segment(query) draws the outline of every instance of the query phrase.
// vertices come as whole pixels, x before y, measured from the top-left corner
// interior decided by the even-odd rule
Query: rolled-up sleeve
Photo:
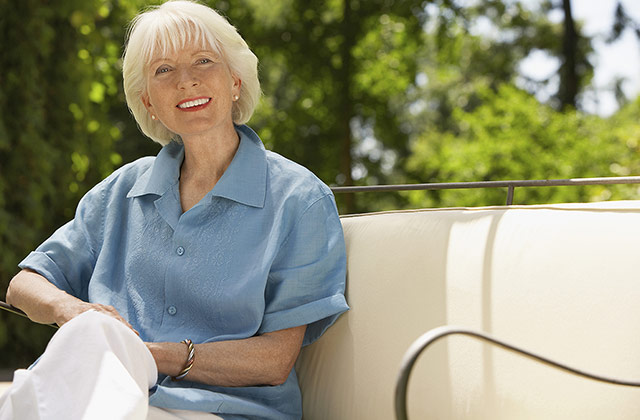
[[[103,232],[103,220],[101,216],[103,212],[103,194],[99,184],[82,198],[76,210],[74,219],[61,227],[35,250],[19,263],[20,268],[27,268],[35,271],[43,276],[56,286],[70,294],[84,300],[88,299],[88,283],[93,271],[96,262],[98,238]]]
[[[346,273],[346,256],[343,232],[332,195],[326,195],[312,204],[301,216],[288,236],[283,243],[274,261],[268,279],[265,294],[266,309],[259,334],[308,324],[303,345],[308,345],[317,339],[337,319],[340,314],[349,309],[344,296]]]

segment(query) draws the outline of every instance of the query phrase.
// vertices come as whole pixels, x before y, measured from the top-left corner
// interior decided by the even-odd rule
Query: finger
[[[119,312],[113,306],[107,305],[102,305],[103,307],[108,313],[110,315],[116,319],[123,323],[135,333],[136,335],[140,336],[139,332],[125,319],[121,316]]]

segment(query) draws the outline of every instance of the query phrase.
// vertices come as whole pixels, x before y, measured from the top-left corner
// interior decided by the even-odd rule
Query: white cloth
[[[95,311],[87,311],[61,327],[52,338],[38,363],[30,370],[15,370],[13,384],[0,398],[0,420],[108,419],[112,420],[217,419],[215,415],[182,410],[167,410],[148,406],[148,391],[157,381],[157,370],[155,361],[144,343],[132,330],[113,318]]]

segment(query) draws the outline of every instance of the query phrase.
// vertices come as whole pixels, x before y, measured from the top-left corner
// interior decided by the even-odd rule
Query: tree
[[[640,24],[631,17],[627,12],[621,1],[619,0],[616,5],[612,29],[607,41],[611,43],[617,41],[627,29],[633,31],[638,39],[640,39]]]
[[[481,104],[468,112],[458,108],[453,114],[456,130],[436,130],[423,133],[413,145],[413,154],[406,164],[410,173],[427,181],[505,180],[512,179],[555,179],[627,175],[639,169],[637,161],[638,140],[637,131],[639,126],[631,114],[638,109],[638,103],[609,119],[573,111],[559,112],[547,105],[541,104],[530,94],[508,84],[503,84],[496,91],[487,86],[478,90]],[[628,199],[637,196],[637,186],[596,186],[588,187],[525,188],[516,190],[515,203],[522,204],[565,202],[580,202],[613,198]],[[412,206],[453,206],[502,205],[506,196],[505,191],[484,189],[435,192],[413,192],[405,195]]]
[[[505,132],[516,137],[509,141],[503,140],[501,145],[493,145],[498,137],[492,138],[468,136],[469,127],[482,127],[483,120],[468,117],[480,111],[487,113],[502,94],[512,100],[522,102],[524,93],[515,94],[504,86],[522,85],[532,94],[550,85],[553,80],[523,80],[518,68],[519,63],[535,51],[543,51],[549,55],[559,57],[559,62],[564,63],[563,41],[564,25],[551,22],[547,16],[556,5],[546,1],[531,9],[519,1],[496,1],[476,2],[473,6],[461,7],[457,2],[443,0],[432,4],[427,10],[431,24],[426,27],[426,46],[421,57],[422,83],[410,98],[416,106],[406,120],[415,136],[410,139],[412,154],[406,162],[399,162],[405,169],[406,182],[433,182],[547,178],[553,161],[547,162],[547,171],[540,167],[544,161],[527,161],[531,156],[525,153],[520,156],[523,161],[512,166],[509,159],[497,159],[501,154],[492,155],[490,151],[511,144],[511,154],[524,148],[527,141],[533,148],[539,139],[524,128],[516,129],[510,120],[502,122]],[[573,64],[567,64],[570,71],[560,78],[560,84],[556,94],[551,96],[547,107],[542,107],[533,96],[527,100],[531,108],[549,115],[549,120],[560,118],[552,113],[553,109],[563,109],[562,102],[574,103],[577,88],[585,89],[593,70],[586,58],[591,49],[591,40],[580,35],[579,25],[575,25],[575,36],[571,41]],[[463,197],[458,193],[435,193],[433,201],[414,200],[422,194],[402,195],[405,199],[413,197],[406,205],[453,202],[438,197]],[[451,164],[471,157],[487,171],[470,171],[474,166],[455,165],[456,171],[446,169]],[[488,192],[489,203],[504,203],[503,192]],[[567,95],[564,85],[571,78],[571,73],[580,79],[574,80],[572,93]],[[565,107],[568,121],[575,121],[575,108]],[[549,148],[564,146],[558,141],[546,135]],[[487,204],[486,200],[469,199],[471,203]],[[531,117],[530,124],[544,124]],[[535,202],[535,194],[524,198]],[[473,193],[464,193],[464,197],[473,197]],[[401,198],[394,205],[404,205]],[[568,125],[578,130],[582,126]]]
[[[563,28],[564,26],[562,48],[563,61],[560,70],[560,88],[558,95],[562,109],[569,107],[576,109],[577,97],[579,90],[579,79],[577,66],[578,54],[578,46],[579,38],[573,18],[570,0],[563,0],[562,3],[564,15]]]
[[[640,23],[632,18],[627,12],[621,1],[617,1],[614,17],[614,21],[609,35],[606,40],[607,43],[614,43],[620,39],[627,30],[632,31],[638,40],[640,40]],[[628,102],[628,99],[622,88],[622,86],[626,79],[622,77],[616,77],[613,83],[614,94],[619,106],[622,107]]]
[[[5,290],[11,276],[16,272],[18,262],[59,227],[71,218],[79,198],[91,187],[122,163],[122,155],[130,151],[129,142],[140,137],[140,143],[149,144],[137,132],[123,100],[119,63],[126,22],[138,7],[137,1],[59,0],[45,7],[37,0],[27,0],[18,2],[0,2],[0,44],[7,47],[0,56],[0,64],[4,70],[0,74],[0,250],[0,288]],[[0,320],[0,347],[7,356],[1,363],[29,363],[40,353],[50,334],[50,330],[26,328],[17,317],[2,314]],[[121,140],[126,133],[127,142]]]
[[[403,98],[414,83],[417,70],[415,58],[422,41],[423,6],[421,1],[399,0],[355,0],[328,2],[317,0],[286,0],[275,5],[250,0],[216,3],[235,22],[261,59],[261,73],[265,95],[263,105],[251,122],[269,147],[312,169],[321,179],[330,184],[347,185],[375,178],[381,182],[385,174],[379,157],[368,154],[360,147],[366,137],[373,139],[380,148],[387,148],[406,154],[406,134],[398,122],[408,105]],[[358,208],[350,197],[346,197],[340,209],[350,213]],[[267,19],[255,21],[255,17],[265,15]],[[250,17],[247,10],[255,10]]]
[[[516,0],[489,0],[476,3],[472,6],[462,7],[457,2],[440,0],[427,9],[432,24],[427,31],[429,51],[434,50],[439,52],[425,56],[424,67],[427,72],[432,68],[437,70],[448,67],[459,74],[459,84],[466,84],[480,78],[487,78],[494,86],[506,82],[518,83],[532,93],[557,84],[556,92],[551,97],[550,105],[562,110],[566,104],[578,104],[578,96],[589,83],[593,73],[593,67],[587,58],[592,51],[591,39],[583,35],[579,24],[573,21],[569,0],[565,0],[561,3],[545,0],[536,5]],[[552,75],[549,79],[539,80],[524,79],[518,68],[520,62],[535,52],[542,52],[549,56],[557,58],[560,65],[558,76]],[[560,5],[563,9],[565,18],[562,24],[552,22],[547,16]],[[429,73],[429,80],[436,82]]]

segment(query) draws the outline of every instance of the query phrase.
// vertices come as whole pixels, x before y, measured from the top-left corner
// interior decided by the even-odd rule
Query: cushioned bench
[[[348,259],[347,298],[352,308],[319,341],[304,349],[296,366],[303,392],[304,420],[388,420],[394,418],[394,388],[403,355],[412,342],[429,329],[443,325],[457,325],[483,331],[530,350],[591,372],[640,381],[640,201],[558,205],[436,209],[343,216]],[[640,419],[640,390],[585,380],[466,337],[453,336],[435,343],[419,358],[409,384],[409,419]]]

